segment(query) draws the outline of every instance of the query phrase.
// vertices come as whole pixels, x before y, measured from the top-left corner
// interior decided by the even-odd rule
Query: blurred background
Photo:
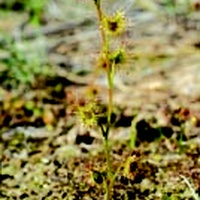
[[[89,85],[92,79],[96,84],[105,85],[105,80],[101,76],[95,80],[90,77],[96,69],[96,61],[99,53],[100,41],[98,29],[98,23],[94,6],[92,0],[11,0],[7,1],[1,0],[0,5],[0,120],[0,127],[6,129],[10,127],[26,126],[56,126],[59,122],[55,119],[65,118],[67,114],[67,96],[71,86],[80,86]],[[200,2],[196,0],[127,0],[110,1],[102,1],[102,6],[106,15],[111,15],[117,10],[124,11],[126,19],[126,29],[122,37],[114,39],[115,44],[123,43],[127,51],[127,59],[124,65],[117,71],[116,86],[121,92],[133,90],[133,85],[137,84],[137,91],[144,89],[165,89],[175,93],[193,96],[199,96],[199,79],[200,59],[199,55],[200,41]],[[120,103],[123,98],[118,98]]]
[[[79,119],[76,115],[76,106],[87,105],[89,97],[95,97],[102,108],[102,113],[106,113],[107,97],[106,77],[104,73],[97,68],[97,62],[100,51],[101,39],[99,33],[99,26],[93,0],[0,0],[0,161],[1,168],[0,179],[0,199],[103,199],[103,185],[95,184],[92,178],[92,171],[96,173],[97,179],[105,176],[105,161],[102,149],[102,138],[98,129],[88,129],[81,124]],[[195,199],[195,192],[200,194],[199,176],[200,100],[200,0],[102,0],[102,7],[106,15],[112,15],[118,10],[124,12],[126,21],[126,28],[120,37],[111,38],[112,42],[112,50],[122,44],[126,52],[125,63],[117,68],[114,92],[114,106],[112,115],[113,121],[110,137],[113,145],[113,167],[119,171],[113,191],[116,199]],[[124,169],[118,167],[125,162]],[[190,191],[193,186],[195,191]],[[189,181],[192,186],[188,187]]]

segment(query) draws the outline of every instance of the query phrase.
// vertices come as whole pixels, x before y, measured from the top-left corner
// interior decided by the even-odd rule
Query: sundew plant
[[[112,197],[112,188],[114,183],[115,175],[112,169],[112,164],[111,149],[109,139],[110,131],[112,124],[111,120],[111,116],[113,109],[113,97],[114,79],[117,67],[124,63],[126,57],[125,50],[123,42],[119,43],[118,47],[113,48],[113,44],[114,40],[120,40],[121,36],[124,31],[126,26],[126,22],[125,13],[121,9],[117,10],[111,14],[106,14],[103,9],[101,0],[93,0],[96,11],[99,24],[99,30],[101,41],[100,51],[98,59],[97,64],[98,69],[102,70],[107,78],[108,91],[107,95],[107,99],[106,120],[106,124],[101,122],[100,118],[103,114],[98,107],[95,100],[92,100],[86,103],[84,103],[78,106],[77,111],[79,117],[82,121],[83,124],[90,127],[95,125],[99,127],[104,141],[104,149],[106,160],[106,173],[102,174],[94,173],[94,180],[98,183],[104,183],[105,187],[105,199],[110,200]]]

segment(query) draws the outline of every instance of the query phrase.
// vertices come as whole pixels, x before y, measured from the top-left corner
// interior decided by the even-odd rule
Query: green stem
[[[106,176],[105,185],[106,193],[105,200],[110,200],[111,198],[112,186],[111,182],[112,176],[111,167],[110,150],[109,142],[108,137],[109,127],[107,124],[106,131],[102,124],[100,124],[100,127],[103,135],[104,141],[104,150],[106,158],[106,172],[107,172]]]
[[[104,141],[104,148],[106,156],[107,170],[106,178],[105,182],[106,180],[106,186],[105,184],[106,190],[106,198],[104,199],[109,200],[111,199],[112,190],[111,192],[112,189],[111,186],[111,175],[112,177],[111,168],[110,152],[110,148],[108,139],[105,138]]]
[[[99,29],[101,34],[102,42],[102,49],[105,54],[106,54],[106,58],[107,58],[108,50],[108,45],[105,32],[103,28],[103,15],[100,3],[100,0],[97,5],[96,3],[96,7],[99,21],[100,25]],[[107,62],[106,64],[108,64]]]
[[[114,79],[114,63],[112,63],[110,68],[107,72],[107,77],[109,89],[108,94],[109,92],[108,96],[109,100],[108,98],[109,105],[108,103],[108,124],[110,128],[111,123],[111,119],[113,104],[113,95]]]
[[[111,163],[110,151],[109,140],[109,133],[111,125],[111,118],[113,106],[113,95],[114,77],[114,62],[111,66],[111,67],[107,72],[107,77],[109,89],[108,94],[108,109],[107,122],[106,137],[104,137],[104,146],[106,157],[107,167],[107,171],[106,188],[106,200],[110,200],[111,199],[112,189],[113,182],[112,180]]]

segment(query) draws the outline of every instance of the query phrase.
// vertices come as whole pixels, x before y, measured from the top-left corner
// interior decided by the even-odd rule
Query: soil
[[[97,20],[93,5],[87,2],[70,0],[66,2],[62,1],[54,2],[42,16],[44,23],[38,27],[28,24],[22,30],[20,25],[24,23],[27,13],[12,11],[1,13],[0,26],[1,31],[0,68],[0,153],[1,164],[0,185],[0,199],[10,200],[19,199],[48,199],[65,199],[102,200],[105,195],[104,180],[106,176],[106,162],[103,147],[103,138],[98,127],[89,128],[81,124],[80,120],[75,111],[76,106],[89,101],[92,94],[96,99],[102,110],[106,110],[107,94],[106,77],[96,66],[100,43]],[[189,13],[181,9],[176,12],[169,12],[168,7],[160,1],[156,1],[155,7],[138,5],[132,6],[127,12],[127,28],[122,37],[114,40],[116,46],[121,38],[127,51],[127,57],[125,63],[116,70],[114,94],[114,107],[112,115],[112,125],[109,139],[111,150],[112,172],[116,177],[112,191],[112,199],[184,200],[199,199],[200,195],[200,58],[200,11],[194,4]],[[8,41],[5,36],[14,40],[17,47],[30,59],[36,55],[41,66],[36,69],[35,64],[28,68],[32,72],[43,69],[34,75],[34,82],[28,82],[15,74],[10,74],[6,60],[13,60],[13,55],[8,47]],[[109,6],[115,7],[120,6],[126,7],[126,3],[119,2],[113,6],[113,2],[110,1],[103,6],[110,12]],[[20,61],[18,66],[31,64]],[[53,5],[59,7],[53,11]],[[19,60],[14,60],[15,65]]]

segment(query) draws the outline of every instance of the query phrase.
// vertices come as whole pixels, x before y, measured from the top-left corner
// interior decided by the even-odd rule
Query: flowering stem
[[[106,158],[107,168],[107,174],[105,182],[106,192],[105,200],[110,200],[112,195],[113,177],[111,167],[111,151],[109,143],[109,135],[111,124],[111,118],[113,106],[113,98],[114,78],[114,73],[115,61],[111,61],[110,58],[109,46],[110,38],[108,34],[106,32],[104,21],[104,15],[101,8],[101,0],[94,0],[97,11],[99,21],[100,25],[100,31],[102,42],[102,52],[105,57],[105,62],[106,68],[105,66],[106,71],[108,86],[108,103],[107,118],[107,122],[106,127],[103,127],[103,125],[100,125],[100,126],[104,140],[104,149]]]
[[[100,3],[100,0],[98,4],[96,4],[96,6],[97,12],[100,24],[100,29],[99,27],[100,31],[102,40],[102,47],[103,51],[107,57],[108,52],[107,54],[108,50],[108,45],[105,32],[103,29],[103,15]],[[108,64],[107,62],[106,64]]]

